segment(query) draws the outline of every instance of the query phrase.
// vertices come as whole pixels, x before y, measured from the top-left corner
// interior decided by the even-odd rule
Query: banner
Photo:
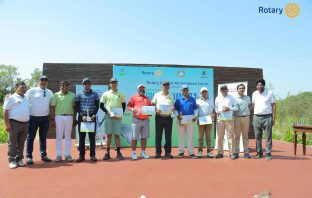
[[[220,88],[223,85],[227,85],[229,92],[227,93],[235,98],[237,97],[237,86],[240,84],[244,84],[246,89],[245,90],[244,94],[247,95],[248,86],[248,82],[234,82],[236,83],[219,84],[218,85],[218,96],[221,95]],[[223,149],[225,150],[229,150],[228,145],[227,136],[225,133],[223,143]],[[243,152],[244,150],[243,145],[242,136],[240,136],[240,143],[239,148],[240,152]],[[218,147],[218,135],[216,135],[216,140],[215,149],[219,148]],[[218,130],[216,128],[216,134],[218,134]],[[235,129],[235,126],[234,127]]]
[[[202,87],[207,87],[209,92],[209,98],[214,100],[213,79],[213,68],[193,68],[161,67],[128,66],[123,66],[113,65],[113,77],[117,78],[118,82],[118,90],[125,94],[127,103],[132,95],[137,94],[137,86],[144,83],[146,94],[152,101],[155,93],[161,91],[162,83],[165,80],[170,82],[170,92],[174,97],[175,100],[182,95],[181,88],[182,84],[187,84],[189,87],[189,94],[196,99],[201,98],[200,89]],[[147,143],[148,146],[155,146],[155,118],[153,115],[150,119],[150,137]],[[178,146],[178,141],[177,120],[175,117],[173,121],[172,140],[172,146]],[[132,112],[127,110],[122,121],[123,122],[125,131],[131,128]],[[196,123],[195,126],[195,133],[194,142],[196,147],[198,144],[198,128]],[[122,137],[122,146],[130,146]],[[211,136],[213,146],[214,144],[214,134],[212,129]],[[163,134],[163,145],[165,139]]]

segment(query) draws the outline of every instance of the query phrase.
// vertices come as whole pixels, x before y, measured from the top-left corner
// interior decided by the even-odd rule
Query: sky
[[[273,91],[278,98],[284,98],[289,94],[295,94],[305,91],[312,91],[311,69],[312,65],[312,0],[300,1],[293,1],[300,6],[300,14],[294,18],[286,16],[284,7],[292,1],[252,0],[231,1],[189,0],[87,0],[0,0],[0,64],[12,65],[17,67],[21,77],[29,78],[32,71],[36,68],[42,69],[43,63],[133,63],[199,65],[241,67],[262,68],[265,80],[273,86]],[[268,8],[283,8],[283,14],[271,13],[259,13],[259,7]]]

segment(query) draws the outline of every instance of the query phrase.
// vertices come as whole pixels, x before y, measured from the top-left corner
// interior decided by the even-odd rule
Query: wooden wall
[[[217,97],[217,86],[218,84],[235,82],[248,81],[248,95],[251,97],[253,91],[255,91],[255,83],[256,79],[263,77],[263,73],[262,69],[256,68],[231,67],[215,66],[187,65],[181,65],[139,64],[130,64],[108,63],[104,64],[74,63],[43,63],[43,74],[48,76],[49,82],[49,87],[53,92],[57,92],[59,90],[58,83],[62,80],[67,80],[71,83],[69,90],[75,93],[75,84],[81,84],[82,79],[86,77],[90,77],[93,84],[108,84],[109,80],[112,76],[113,72],[112,66],[115,65],[139,66],[164,67],[185,67],[202,68],[200,67],[213,68],[214,70],[214,96]],[[50,128],[48,135],[48,138],[55,138],[55,129]],[[254,138],[253,129],[251,125],[249,136],[250,138]],[[75,134],[74,131],[72,137],[74,138]]]

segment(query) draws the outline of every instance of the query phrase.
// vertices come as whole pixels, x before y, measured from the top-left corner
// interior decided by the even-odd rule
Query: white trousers
[[[217,125],[218,129],[218,154],[223,154],[223,145],[224,135],[226,134],[227,136],[228,146],[230,154],[234,153],[233,152],[232,143],[233,145],[234,135],[234,121],[232,120],[230,121],[218,121]]]
[[[73,122],[73,116],[57,116],[59,115],[55,116],[56,128],[56,148],[57,156],[62,156],[62,140],[65,135],[65,150],[64,154],[65,156],[69,156],[71,152],[71,134]]]
[[[184,153],[185,145],[185,136],[187,136],[187,140],[188,154],[190,155],[194,154],[194,122],[190,124],[186,125],[180,125],[178,121],[178,125],[179,141],[179,153]]]

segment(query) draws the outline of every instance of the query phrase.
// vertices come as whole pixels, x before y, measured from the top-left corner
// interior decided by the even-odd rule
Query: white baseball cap
[[[144,87],[144,88],[146,87],[142,84],[139,84],[137,87],[138,90],[140,87]]]
[[[202,87],[200,90],[200,93],[204,92],[202,91],[207,91],[208,93],[208,89],[206,87]]]

